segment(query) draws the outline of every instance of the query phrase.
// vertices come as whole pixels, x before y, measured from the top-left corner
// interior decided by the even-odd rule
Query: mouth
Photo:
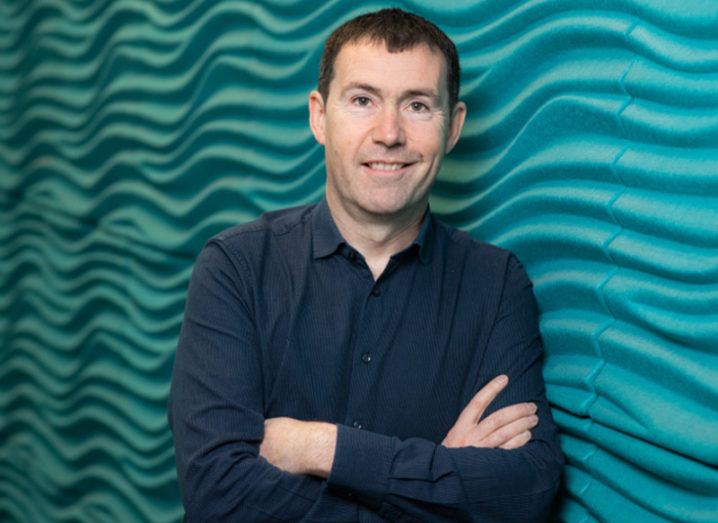
[[[411,165],[413,163],[393,162],[384,162],[374,161],[372,162],[367,162],[363,163],[363,165],[374,171],[393,172],[398,172]]]

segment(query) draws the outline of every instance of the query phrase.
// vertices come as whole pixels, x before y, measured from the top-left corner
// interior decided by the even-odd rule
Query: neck
[[[345,240],[362,254],[366,261],[375,280],[382,274],[391,256],[405,249],[413,243],[418,234],[426,207],[417,211],[403,213],[387,217],[383,216],[366,216],[356,217],[347,212],[339,205],[333,204],[330,198],[326,198],[331,214],[339,231]]]

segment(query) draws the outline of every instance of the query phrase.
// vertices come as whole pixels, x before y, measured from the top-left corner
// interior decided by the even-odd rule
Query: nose
[[[401,114],[397,108],[384,106],[381,110],[377,112],[375,125],[372,132],[372,138],[375,143],[382,144],[387,147],[392,147],[404,144],[405,140],[405,133]]]

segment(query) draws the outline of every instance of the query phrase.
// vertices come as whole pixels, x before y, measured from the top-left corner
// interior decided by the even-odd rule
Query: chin
[[[364,211],[370,214],[378,216],[392,216],[400,214],[408,208],[409,204],[406,202],[398,202],[394,201],[390,202],[378,202],[369,202],[365,205],[361,205]]]

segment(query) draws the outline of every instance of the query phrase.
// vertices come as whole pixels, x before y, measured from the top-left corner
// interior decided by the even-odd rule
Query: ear
[[[311,130],[317,142],[323,146],[325,143],[325,103],[321,94],[318,91],[314,90],[310,93],[308,102],[309,106],[309,122]]]
[[[449,130],[447,138],[446,151],[447,154],[454,148],[460,136],[464,123],[467,111],[467,108],[464,102],[459,101],[454,108],[449,126]]]

